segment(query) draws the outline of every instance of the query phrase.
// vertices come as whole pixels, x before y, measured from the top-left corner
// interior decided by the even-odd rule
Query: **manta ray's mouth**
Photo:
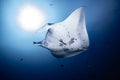
[[[56,57],[62,58],[67,57],[75,56],[75,55],[79,54],[84,51],[88,49],[87,48],[89,45],[89,40],[86,28],[85,18],[84,11],[83,7],[81,7],[79,8],[73,12],[69,17],[62,22],[53,24],[49,23],[45,25],[45,26],[40,29],[40,32],[47,30],[48,30],[48,31],[44,40],[39,42],[35,42],[32,44],[36,45],[41,46],[45,48],[46,48],[51,51],[52,54]]]

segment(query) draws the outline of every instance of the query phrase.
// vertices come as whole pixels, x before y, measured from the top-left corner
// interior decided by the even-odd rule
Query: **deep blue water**
[[[120,1],[118,0],[0,0],[0,80],[119,80],[120,78],[120,73],[119,69],[120,65],[120,53],[119,49],[120,49],[119,43],[120,39],[120,25],[119,21],[120,17]],[[32,42],[42,40],[45,36],[45,34],[39,34],[22,30],[18,24],[16,17],[18,13],[19,8],[25,4],[29,4],[40,8],[44,12],[48,19],[48,22],[59,22],[65,19],[70,13],[76,9],[81,6],[85,6],[85,12],[87,29],[90,41],[90,45],[89,49],[85,52],[80,54],[80,55],[69,58],[65,58],[59,59],[54,57],[48,50],[41,47],[33,46]]]

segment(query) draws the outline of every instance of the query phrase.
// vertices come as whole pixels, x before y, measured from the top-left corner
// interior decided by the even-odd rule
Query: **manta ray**
[[[79,54],[85,51],[86,51],[89,46],[89,40],[87,31],[86,26],[85,20],[84,7],[81,7],[79,8],[74,11],[64,20],[60,22],[56,23],[48,23],[43,26],[43,27],[38,30],[39,32],[43,32],[47,30],[47,35],[46,33],[45,39],[41,40],[43,41],[37,42],[33,42],[34,45],[41,46],[48,49],[52,54],[54,56],[58,58],[60,58],[71,57]]]

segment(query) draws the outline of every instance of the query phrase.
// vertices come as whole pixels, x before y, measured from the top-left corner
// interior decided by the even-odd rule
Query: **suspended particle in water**
[[[64,66],[65,65],[61,64],[60,67],[63,68]]]
[[[51,3],[52,4],[48,4],[51,6],[55,5]]]
[[[23,58],[20,58],[20,61],[23,61]]]

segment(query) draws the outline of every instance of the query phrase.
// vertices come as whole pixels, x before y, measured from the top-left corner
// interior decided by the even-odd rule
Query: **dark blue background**
[[[120,39],[120,20],[119,22],[120,16],[120,1],[118,0],[0,0],[0,80],[119,80],[120,78],[120,69],[119,71],[120,65],[120,61],[119,63],[120,57],[120,50],[119,52],[120,47],[119,43]],[[81,6],[85,6],[85,10],[86,20],[87,29],[90,41],[90,45],[89,49],[85,52],[80,54],[80,55],[69,58],[65,58],[59,59],[52,56],[50,52],[44,48],[40,47],[33,46],[32,42],[42,40],[45,36],[45,34],[39,34],[22,30],[18,24],[16,16],[17,18],[19,10],[19,8],[25,4],[29,4],[35,6],[39,8],[44,12],[48,19],[48,22],[59,22],[65,19],[70,13],[76,9]]]

